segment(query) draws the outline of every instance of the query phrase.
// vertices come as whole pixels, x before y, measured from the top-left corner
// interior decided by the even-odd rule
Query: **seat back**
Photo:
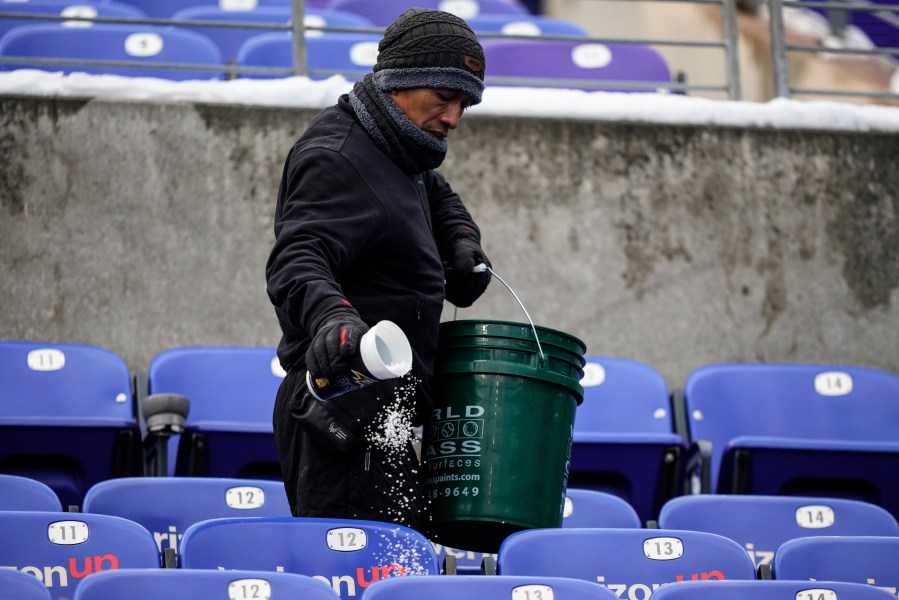
[[[53,600],[49,591],[43,583],[30,573],[6,569],[0,569],[0,588],[3,592],[3,597],[8,598],[13,598],[17,600]]]
[[[381,38],[378,34],[321,32],[321,35],[306,38],[307,64],[310,78],[318,80],[324,79],[340,73],[350,81],[360,81],[365,74],[371,72],[377,58],[378,44]],[[238,53],[238,65],[243,66],[286,68],[293,68],[292,34],[271,33],[254,36],[244,43]],[[242,77],[253,78],[264,78],[279,77],[276,75],[243,74]]]
[[[129,368],[121,358],[111,351],[93,346],[19,341],[1,341],[0,346],[0,473],[19,475],[40,481],[50,487],[64,506],[79,505],[88,487],[103,479],[141,474],[140,432],[135,412]]]
[[[129,569],[114,571],[105,571],[85,580],[77,589],[73,600],[109,600],[115,598],[134,600],[189,600],[206,599],[211,600],[264,599],[291,598],[306,600],[333,600],[337,597],[331,589],[321,582],[305,576],[287,573],[248,571],[234,571],[171,569]]]
[[[671,73],[666,61],[658,52],[648,46],[632,44],[604,44],[563,40],[509,39],[483,39],[482,44],[488,66],[487,85],[533,86],[538,85],[561,88],[633,92],[655,92],[657,87],[649,84],[667,84],[671,82]],[[503,78],[517,78],[534,79],[533,82],[504,81]],[[623,86],[614,84],[623,81]]]
[[[790,540],[781,545],[775,554],[773,573],[775,579],[842,581],[875,585],[880,588],[899,589],[899,536],[817,536]]]
[[[172,348],[161,352],[153,358],[147,376],[149,394],[180,394],[191,402],[185,432],[180,436],[173,436],[169,446],[169,472],[181,476],[200,476],[281,479],[272,426],[272,415],[276,393],[284,376],[274,348],[252,347],[213,346]]]
[[[528,530],[509,535],[500,547],[497,562],[498,572],[502,575],[553,576],[575,578],[601,583],[622,597],[649,597],[658,586],[675,581],[692,580],[755,579],[755,567],[745,550],[732,540],[711,533],[665,529],[649,530],[643,529],[564,528]]]
[[[30,0],[23,2],[6,0],[0,2],[0,12],[51,15],[86,18],[104,17],[113,18],[142,18],[147,16],[140,10],[126,3],[107,0],[103,2],[85,2],[77,0]],[[32,19],[2,18],[0,22],[0,37],[13,28],[45,22]],[[60,21],[67,27],[89,27],[94,24],[84,21]]]
[[[788,540],[803,537],[823,535],[876,535],[899,536],[899,525],[894,517],[881,507],[865,502],[842,499],[782,496],[716,495],[703,494],[681,496],[670,500],[663,506],[658,519],[659,528],[682,529],[711,532],[733,539],[745,548],[758,566],[763,564],[770,565],[778,547]]]
[[[342,597],[356,597],[375,581],[394,576],[440,574],[437,557],[429,541],[417,531],[397,525],[363,520],[300,518],[261,518],[257,519],[218,519],[199,523],[189,528],[182,539],[180,548],[181,566],[188,569],[241,569],[267,571],[282,571],[311,576],[326,582]]]
[[[574,600],[611,600],[618,598],[610,590],[598,585],[575,579],[554,577],[474,576],[461,575],[453,577],[415,577],[386,579],[376,583],[365,591],[365,600],[456,600],[460,598],[483,599],[490,598]]]
[[[888,600],[896,596],[872,585],[830,581],[824,582],[794,581],[688,581],[670,584],[662,587],[653,594],[654,600],[821,600],[825,599],[838,600]]]
[[[588,355],[583,377],[584,401],[576,411],[569,480],[569,485],[576,488],[596,489],[622,497],[636,510],[641,522],[656,518],[663,502],[678,493],[682,482],[681,457],[686,446],[683,438],[675,433],[668,388],[661,374],[648,365],[632,360]]]
[[[379,0],[375,2],[368,0],[329,0],[327,8],[350,12],[358,14],[368,19],[377,26],[385,27],[392,23],[399,15],[411,8],[416,7],[449,12],[464,19],[489,14],[502,14],[525,15],[529,13],[521,3],[502,0]]]
[[[67,73],[80,72],[92,74],[107,74],[138,77],[153,77],[174,80],[205,80],[222,78],[222,60],[218,50],[209,39],[197,33],[162,27],[97,23],[89,27],[68,27],[56,24],[19,27],[7,33],[0,41],[0,56],[12,57],[107,61],[130,61],[136,65],[85,66],[69,64],[31,65],[12,63],[0,65],[5,70],[32,68]],[[141,67],[140,63],[170,63],[182,65],[210,65],[209,70],[182,70],[153,66]]]
[[[527,35],[537,36],[541,35],[568,36],[588,36],[588,32],[581,26],[569,21],[544,16],[511,14],[483,14],[465,19],[475,33],[499,33],[518,36]]]
[[[62,506],[57,496],[49,486],[37,480],[22,476],[0,474],[0,511],[14,510],[19,511],[62,511]]]
[[[244,479],[178,477],[139,477],[103,481],[91,487],[84,499],[83,512],[119,516],[136,522],[148,529],[155,539],[161,558],[167,548],[177,551],[179,541],[186,530],[193,524],[213,518],[290,516],[290,510],[282,482],[277,481]]]
[[[14,542],[0,545],[0,565],[33,575],[46,586],[54,599],[71,598],[76,587],[89,576],[100,571],[131,568],[160,568],[160,562],[156,546],[149,532],[138,524],[121,518],[104,515],[29,511],[0,511],[0,537]]]
[[[734,493],[851,496],[882,505],[895,515],[899,513],[899,493],[894,478],[883,475],[899,464],[899,446],[895,433],[899,425],[899,376],[879,370],[847,366],[799,364],[720,364],[701,367],[688,374],[684,388],[684,402],[691,441],[704,441],[711,444],[708,491]],[[777,462],[761,463],[762,457],[779,451],[789,453],[771,458]]]

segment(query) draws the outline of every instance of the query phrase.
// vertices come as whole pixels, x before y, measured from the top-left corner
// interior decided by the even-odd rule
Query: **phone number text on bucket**
[[[454,488],[447,487],[442,490],[434,489],[426,493],[426,496],[430,498],[453,497],[477,496],[479,493],[479,487],[465,487],[452,487]]]

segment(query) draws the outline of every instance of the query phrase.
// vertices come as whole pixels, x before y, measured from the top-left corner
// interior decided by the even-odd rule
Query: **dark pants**
[[[293,369],[284,379],[277,394],[273,417],[274,433],[287,495],[293,516],[361,519],[397,523],[418,529],[423,496],[419,481],[419,463],[410,437],[395,445],[379,443],[376,428],[379,415],[394,398],[393,382],[386,382],[355,391],[323,403],[313,398],[305,388],[305,370]]]

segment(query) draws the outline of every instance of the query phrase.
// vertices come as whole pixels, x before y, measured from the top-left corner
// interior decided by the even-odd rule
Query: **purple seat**
[[[378,26],[385,27],[394,21],[400,14],[409,9],[415,7],[446,11],[465,19],[481,15],[496,14],[529,15],[525,7],[514,0],[350,0],[330,0],[326,7],[333,9],[356,13],[367,18]]]
[[[606,44],[530,39],[486,39],[482,41],[487,64],[487,85],[523,85],[573,88],[591,90],[654,92],[657,88],[651,84],[665,85],[671,82],[671,75],[667,63],[659,53],[647,46],[624,44]],[[510,81],[505,78],[524,78],[531,81]],[[632,82],[644,83],[637,86],[627,85]]]

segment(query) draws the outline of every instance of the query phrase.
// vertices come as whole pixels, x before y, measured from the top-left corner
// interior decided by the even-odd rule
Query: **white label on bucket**
[[[593,387],[601,385],[604,383],[606,374],[604,368],[600,363],[590,362],[584,366],[583,372],[584,374],[580,382],[583,387]]]
[[[683,556],[683,545],[680,539],[673,537],[658,537],[654,538],[650,538],[644,541],[644,555],[651,560],[673,560]]]
[[[228,586],[228,600],[243,600],[251,598],[254,600],[270,600],[272,593],[271,585],[269,581],[262,579],[241,579],[230,582]]]
[[[554,600],[553,590],[550,586],[544,585],[531,584],[520,586],[513,588],[511,596],[512,600]]]
[[[366,533],[363,529],[348,527],[329,529],[326,538],[328,547],[333,550],[343,552],[351,552],[364,549],[367,545],[367,538]]]

